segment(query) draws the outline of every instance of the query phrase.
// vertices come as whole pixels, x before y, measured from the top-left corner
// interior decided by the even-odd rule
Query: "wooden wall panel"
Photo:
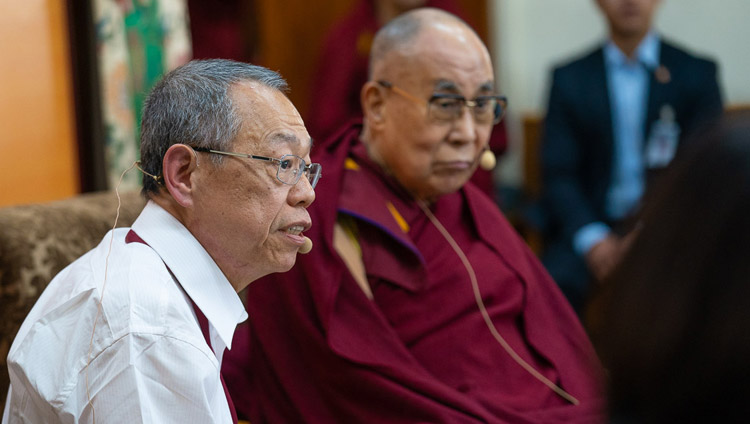
[[[0,129],[0,205],[16,204],[59,199],[78,193],[79,189],[77,148],[75,137],[67,22],[65,2],[60,0],[26,0],[22,1],[3,1],[0,8]]]
[[[320,1],[298,0],[256,0],[258,35],[256,56],[260,59],[260,64],[280,72],[290,85],[291,91],[289,96],[304,118],[309,99],[309,86],[322,42],[332,24],[345,16],[357,0],[332,0]]]

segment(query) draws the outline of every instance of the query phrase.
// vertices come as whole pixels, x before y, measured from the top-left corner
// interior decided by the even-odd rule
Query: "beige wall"
[[[0,0],[0,94],[0,174],[0,206],[58,199],[70,196],[79,191],[78,164],[75,136],[72,93],[68,49],[67,19],[64,0]]]

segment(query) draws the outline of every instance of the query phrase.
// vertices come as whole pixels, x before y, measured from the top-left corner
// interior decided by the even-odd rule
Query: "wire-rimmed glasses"
[[[461,117],[464,107],[470,108],[477,123],[487,124],[489,123],[496,124],[501,121],[505,113],[507,106],[507,97],[498,95],[489,95],[479,96],[471,100],[457,94],[443,93],[434,93],[427,101],[427,109],[428,117],[440,121],[451,122]],[[393,91],[398,94],[418,104],[424,104],[424,100],[419,99],[413,95],[389,82],[384,80],[377,80],[378,84]]]
[[[305,176],[314,190],[321,176],[322,166],[318,163],[313,163],[307,164],[303,158],[292,154],[288,154],[284,155],[280,158],[275,158],[263,156],[242,153],[221,151],[202,147],[193,147],[194,151],[231,156],[264,161],[278,164],[276,177],[281,182],[288,185],[296,185],[303,174]]]

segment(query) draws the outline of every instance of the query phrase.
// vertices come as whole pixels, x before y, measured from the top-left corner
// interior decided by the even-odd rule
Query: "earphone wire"
[[[574,405],[579,405],[579,400],[570,394],[543,375],[530,364],[518,355],[497,330],[489,315],[483,302],[474,270],[461,248],[445,228],[424,203],[421,199],[417,199],[417,203],[424,213],[453,249],[460,259],[466,269],[470,279],[475,299],[481,314],[490,332],[496,340],[511,357],[517,363],[530,374],[564,399]]]
[[[135,167],[145,173],[138,164],[136,160],[131,166],[122,173],[115,188],[115,192],[118,202],[115,219],[111,231],[108,250],[105,260],[104,274],[104,278],[99,301],[97,307],[97,312],[94,319],[88,352],[88,356],[85,368],[85,380],[87,399],[92,412],[92,423],[96,424],[95,413],[95,409],[91,398],[89,386],[89,366],[91,362],[91,354],[93,350],[93,342],[98,319],[101,313],[107,279],[109,258],[112,248],[114,233],[119,218],[121,205],[121,198],[119,192],[119,188],[126,174]]]

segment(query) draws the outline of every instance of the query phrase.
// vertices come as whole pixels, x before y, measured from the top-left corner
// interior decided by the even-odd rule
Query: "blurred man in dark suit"
[[[588,296],[590,281],[603,279],[617,262],[628,244],[633,217],[654,179],[684,147],[689,135],[702,125],[722,114],[722,104],[715,63],[692,55],[666,41],[652,28],[652,21],[660,0],[595,0],[608,23],[610,37],[603,45],[575,60],[554,70],[543,141],[544,200],[549,216],[543,261],[574,307],[580,310]]]

